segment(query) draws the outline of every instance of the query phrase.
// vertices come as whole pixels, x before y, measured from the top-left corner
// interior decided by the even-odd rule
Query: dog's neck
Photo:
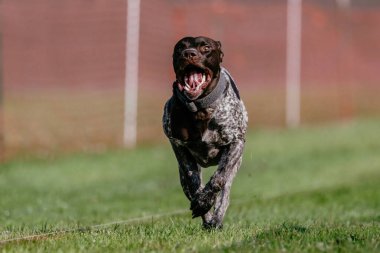
[[[231,78],[228,73],[229,72],[224,73],[224,67],[219,72],[217,77],[210,83],[210,87],[205,90],[204,94],[199,98],[195,100],[188,100],[183,93],[178,90],[178,88],[174,89],[175,94],[181,102],[181,103],[185,105],[189,111],[193,112],[197,112],[198,110],[207,108],[212,107],[215,102],[220,98],[228,86],[228,82],[230,82]]]
[[[215,75],[215,77],[213,79],[206,88],[198,99],[201,99],[205,97],[211,93],[216,87],[219,83],[221,72],[221,70],[219,70]]]

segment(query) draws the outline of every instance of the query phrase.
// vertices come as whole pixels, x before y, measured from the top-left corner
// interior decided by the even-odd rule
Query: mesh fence
[[[122,146],[125,62],[126,22],[126,0],[88,0],[84,1],[72,0],[57,1],[43,0],[2,0],[0,4],[1,14],[2,102],[1,106],[2,124],[1,133],[3,140],[1,151],[3,155],[28,154],[48,155],[55,152],[78,151],[99,151]],[[225,55],[223,65],[228,68],[236,80],[248,109],[250,118],[249,127],[284,127],[285,120],[286,1],[273,0],[237,1],[218,0],[210,1],[165,0],[157,1],[141,0],[138,124],[138,144],[160,142],[164,140],[161,124],[162,106],[171,94],[171,86],[174,79],[171,62],[172,48],[176,41],[185,36],[204,35],[220,40]],[[302,90],[301,117],[303,125],[359,117],[379,115],[380,67],[380,5],[378,1],[368,1],[352,0],[350,8],[340,8],[337,1],[318,1],[304,0],[302,20]]]

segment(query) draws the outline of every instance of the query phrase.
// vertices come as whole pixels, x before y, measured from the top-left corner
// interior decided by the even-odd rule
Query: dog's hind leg
[[[214,213],[213,213],[211,222],[213,226],[217,228],[221,228],[222,226],[222,222],[229,204],[230,191],[231,189],[233,179],[235,176],[241,164],[242,158],[239,159],[239,160],[232,169],[231,173],[227,179],[227,180],[224,186],[218,195],[215,204]]]
[[[244,145],[244,141],[240,140],[232,144],[229,148],[223,155],[218,168],[214,174],[210,181],[206,186],[212,188],[214,192],[219,191],[215,203],[213,215],[211,220],[208,225],[211,228],[221,228],[224,217],[229,204],[229,199],[231,187],[234,178],[236,174],[240,167],[242,160],[242,156]]]

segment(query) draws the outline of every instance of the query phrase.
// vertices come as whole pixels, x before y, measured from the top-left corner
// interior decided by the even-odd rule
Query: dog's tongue
[[[189,76],[187,78],[187,84],[193,89],[197,88],[201,83],[202,85],[202,80],[203,74],[200,72],[191,72]]]

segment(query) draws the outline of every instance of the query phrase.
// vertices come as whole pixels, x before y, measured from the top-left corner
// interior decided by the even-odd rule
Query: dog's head
[[[221,50],[221,42],[205,37],[186,37],[177,42],[174,48],[173,57],[173,65],[176,76],[178,89],[190,100],[194,100],[200,97],[204,94],[212,90],[215,85],[216,85],[220,70],[220,63],[222,62],[223,54]]]

